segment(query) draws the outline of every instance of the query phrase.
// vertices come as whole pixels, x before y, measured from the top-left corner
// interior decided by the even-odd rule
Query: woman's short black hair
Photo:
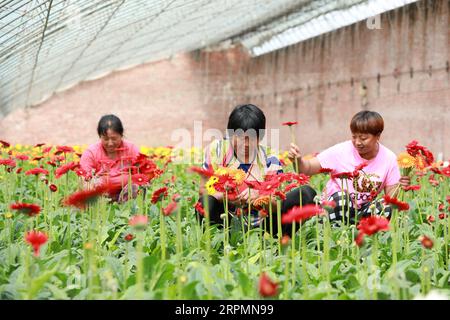
[[[110,129],[115,132],[123,136],[124,129],[121,121],[118,117],[112,114],[108,114],[110,115],[106,115],[102,116],[98,124],[97,131],[99,136],[103,136],[107,134],[107,130]]]
[[[264,114],[262,110],[256,106],[252,104],[242,104],[244,105],[239,105],[234,108],[229,117],[227,128],[229,134],[235,131],[240,130],[246,132],[249,130],[254,130],[258,138],[260,138],[260,133],[263,137],[266,125],[266,119]]]

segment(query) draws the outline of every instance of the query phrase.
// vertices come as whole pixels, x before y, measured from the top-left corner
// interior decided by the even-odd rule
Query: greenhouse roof
[[[144,63],[164,59],[178,53],[214,46],[229,40],[240,43],[254,56],[266,53],[284,47],[412,2],[412,0],[214,0],[32,0],[2,0],[0,4],[0,113],[5,115],[17,108],[32,106],[43,101],[56,92],[62,91],[82,81],[99,78],[113,71],[129,68]]]

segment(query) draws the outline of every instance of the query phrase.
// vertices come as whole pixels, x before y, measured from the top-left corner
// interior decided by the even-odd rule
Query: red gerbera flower
[[[181,199],[181,195],[177,193],[175,194],[173,194],[172,199],[172,201],[177,202],[179,202]]]
[[[25,175],[41,175],[39,174],[47,175],[49,174],[48,170],[47,170],[40,168],[34,168],[32,169],[31,169],[25,172]]]
[[[63,175],[70,171],[72,171],[76,169],[79,165],[78,163],[70,162],[70,163],[63,165],[56,169],[55,173],[55,177],[58,179],[59,178]]]
[[[363,243],[363,237],[368,234],[369,236],[381,231],[385,231],[389,230],[389,220],[384,217],[380,216],[369,216],[371,217],[362,218],[359,223],[357,227],[359,231],[358,235],[355,241],[358,246],[361,246]]]
[[[274,194],[277,190],[281,183],[281,182],[276,175],[271,175],[273,176],[267,176],[266,178],[267,180],[262,182],[258,184],[254,184],[253,187],[259,191],[259,195],[261,196]]]
[[[196,173],[206,178],[209,178],[213,176],[214,175],[214,171],[210,166],[208,169],[200,168],[202,167],[198,167],[192,166],[194,167],[190,167],[189,170],[190,171],[194,173]]]
[[[1,143],[2,147],[6,148],[10,147],[10,143],[6,142],[7,141],[0,140],[0,145]]]
[[[11,204],[10,208],[13,210],[17,210],[19,212],[27,215],[31,217],[34,216],[38,215],[40,213],[41,209],[38,205],[34,204],[22,203],[13,203],[15,204]]]
[[[171,201],[173,202],[170,202],[168,206],[165,208],[163,208],[163,214],[166,216],[168,216],[173,213],[173,212],[177,207],[177,202]]]
[[[424,235],[420,237],[419,236],[419,241],[420,240],[423,247],[427,249],[431,249],[432,248],[434,244],[432,240],[428,237]]]
[[[363,169],[364,168],[370,164],[366,161],[364,161],[364,162],[355,167],[355,171],[359,171]]]
[[[45,148],[41,151],[44,153],[49,153],[52,149],[54,147],[51,146],[49,146]]]
[[[131,176],[131,179],[133,183],[140,186],[148,184],[150,180],[147,175],[143,174],[135,174]]]
[[[396,208],[400,211],[405,211],[409,210],[409,204],[405,202],[403,202],[397,199],[398,198],[390,197],[389,195],[385,195],[383,198],[386,205],[390,205],[395,208]]]
[[[417,191],[421,189],[421,185],[410,185],[408,186],[402,186],[402,189],[406,191]]]
[[[2,165],[13,168],[16,167],[16,162],[12,159],[0,159],[0,165]]]
[[[57,186],[55,184],[51,184],[49,187],[49,188],[52,192],[56,192],[57,190]]]
[[[200,215],[205,216],[205,211],[201,203],[199,202],[197,202],[194,206],[194,208]]]
[[[285,122],[281,124],[284,126],[290,126],[288,127],[295,125],[299,123],[297,122]]]
[[[425,162],[429,167],[434,161],[434,157],[432,153],[425,147],[418,144],[418,141],[414,140],[413,139],[406,147],[407,151],[411,156],[416,157],[421,157]]]
[[[164,198],[168,196],[168,188],[166,187],[162,187],[154,192],[152,196],[151,203],[154,204],[155,204],[160,201]]]
[[[435,222],[435,217],[433,215],[429,215],[427,218],[427,221],[430,223]]]
[[[319,171],[319,173],[326,173],[324,174],[329,173],[333,173],[334,171],[334,169],[328,168],[321,168]]]
[[[56,146],[56,150],[54,154],[57,155],[61,154],[62,153],[72,153],[76,151],[71,147],[69,146]]]
[[[339,179],[343,180],[344,179],[350,180],[354,178],[353,172],[343,172],[339,173],[333,173],[331,176],[332,179]]]
[[[290,191],[298,186],[296,183],[290,183],[292,184],[287,185],[284,190],[286,193]]]
[[[128,242],[133,240],[134,238],[135,237],[131,234],[127,234],[124,238],[127,242],[128,240]]]
[[[295,221],[296,222],[301,222],[308,219],[323,213],[323,209],[319,206],[312,204],[307,204],[302,207],[296,206],[293,207],[289,210],[283,215],[281,220],[282,224],[290,224]]]
[[[30,244],[33,248],[34,252],[34,254],[37,258],[39,256],[40,248],[40,247],[48,241],[48,236],[45,232],[36,231],[32,230],[34,231],[30,231],[25,234],[25,241]]]
[[[107,193],[115,192],[114,191],[121,186],[110,185],[106,184],[102,184],[92,189],[79,191],[74,193],[65,199],[63,203],[67,206],[73,206],[81,209],[85,209],[87,205],[94,203],[99,197]]]
[[[446,218],[448,216],[444,213],[440,213],[439,215],[439,219],[441,219],[442,220]],[[450,207],[449,210],[450,212]]]
[[[25,161],[29,160],[29,156],[23,154],[19,154],[14,157],[18,160]]]
[[[32,159],[34,161],[39,161],[45,157],[42,156],[37,156]]]
[[[281,191],[277,190],[278,191],[275,191],[274,195],[280,199],[281,200],[286,200],[286,194]]]
[[[39,144],[35,144],[34,147],[35,148],[37,148],[45,145],[45,143],[37,143]]]
[[[450,165],[446,167],[441,170],[441,174],[446,176],[449,177],[450,177]]]
[[[23,168],[21,167],[16,170],[16,174],[20,174],[22,172]],[[12,168],[7,168],[10,169]]]
[[[259,292],[261,296],[265,297],[269,297],[277,295],[278,284],[270,279],[265,272],[263,272],[260,277],[259,282]]]

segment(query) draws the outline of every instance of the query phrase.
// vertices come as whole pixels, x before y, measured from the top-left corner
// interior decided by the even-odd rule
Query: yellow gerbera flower
[[[412,156],[409,154],[405,152],[398,154],[397,161],[400,168],[410,168],[415,166],[416,164],[416,159]]]
[[[210,177],[205,186],[209,195],[213,195],[218,192],[214,189],[214,185],[219,179],[217,177],[213,176],[214,177]]]

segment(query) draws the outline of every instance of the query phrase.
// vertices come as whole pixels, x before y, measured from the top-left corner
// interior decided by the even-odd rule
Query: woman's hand
[[[248,203],[249,197],[251,203],[256,199],[259,197],[259,192],[256,190],[250,189],[250,196],[248,189],[246,189],[239,194],[233,202],[236,205],[241,205],[239,206],[247,205]]]
[[[411,178],[408,176],[402,176],[399,181],[399,182],[402,187],[405,187],[410,186],[411,182]]]
[[[301,159],[300,149],[296,144],[292,143],[291,142],[290,148],[288,154],[288,158],[293,162],[296,160],[294,159],[298,159],[299,163]]]

